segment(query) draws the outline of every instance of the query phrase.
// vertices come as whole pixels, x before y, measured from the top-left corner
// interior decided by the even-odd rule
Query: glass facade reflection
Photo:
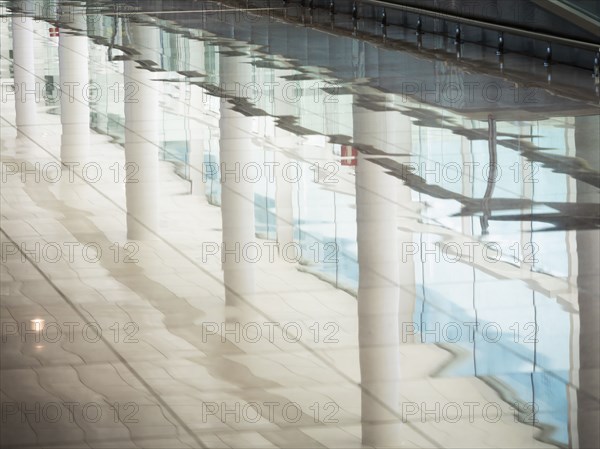
[[[136,179],[85,204],[88,208],[116,197],[123,204],[94,225],[109,237],[142,242],[140,270],[113,274],[134,296],[138,307],[148,301],[164,321],[181,357],[173,371],[202,367],[202,379],[225,395],[199,390],[217,402],[248,388],[244,401],[295,396],[285,381],[318,388],[318,376],[269,378],[270,362],[262,360],[238,378],[229,364],[246,355],[243,343],[222,349],[224,362],[205,362],[222,350],[198,343],[198,325],[214,314],[229,324],[254,318],[271,301],[289,308],[280,320],[296,319],[309,329],[322,311],[342,309],[336,295],[350,295],[339,315],[351,322],[346,350],[354,355],[329,355],[329,348],[317,348],[335,373],[325,384],[348,383],[360,390],[360,406],[331,427],[360,437],[355,443],[370,446],[393,445],[406,435],[406,403],[424,403],[437,395],[453,397],[447,379],[465,379],[470,388],[502,404],[504,432],[524,432],[514,446],[585,447],[591,431],[583,431],[597,415],[578,416],[578,406],[597,407],[596,327],[599,176],[598,104],[565,95],[560,86],[526,86],[530,105],[514,99],[518,82],[469,63],[441,61],[432,55],[386,47],[368,40],[256,16],[254,21],[237,21],[230,15],[153,13],[152,5],[124,2],[136,15],[118,15],[104,3],[82,2],[69,21],[42,2],[47,13],[23,19],[12,11],[12,25],[2,22],[2,82],[32,84],[31,70],[44,89],[43,101],[30,108],[16,102],[3,125],[31,134],[32,116],[45,127],[60,126],[59,139],[47,150],[63,163],[99,157],[109,167],[118,152],[125,175]],[[206,264],[207,241],[223,248],[250,245],[277,259],[272,265],[221,257]],[[213,293],[215,277],[205,283],[201,294],[169,276],[196,276],[196,269],[215,274],[224,306],[202,301]],[[420,445],[444,443],[440,433],[468,432],[468,425],[428,431],[431,419],[417,423]],[[157,393],[161,407],[173,400],[172,413],[183,416],[199,404],[179,404],[179,387],[167,386]],[[429,365],[408,381],[431,379],[434,385],[422,399],[403,384],[421,362]],[[68,228],[78,194],[65,190],[64,226],[79,240],[87,231]],[[66,79],[91,86],[82,98],[56,97]],[[454,101],[440,86],[475,86],[473,92]],[[176,424],[201,440],[221,425],[192,427]],[[164,304],[156,291],[186,299],[183,306]],[[285,357],[287,345],[281,341],[268,350]],[[78,225],[96,218],[88,211],[77,215]],[[152,279],[154,290],[135,278],[142,272]],[[429,90],[406,96],[406,88],[424,85]],[[173,263],[173,272],[162,272],[156,260]],[[493,86],[505,97],[491,102],[491,90],[483,86]],[[287,300],[297,293],[306,293],[306,303]],[[177,269],[178,257],[191,261],[185,268]],[[20,48],[35,48],[35,61]],[[309,342],[305,357],[312,357],[315,345]],[[110,146],[105,154],[95,150],[100,144]],[[192,239],[177,236],[184,227]]]

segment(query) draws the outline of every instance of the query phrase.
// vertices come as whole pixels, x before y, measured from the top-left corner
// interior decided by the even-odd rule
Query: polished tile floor
[[[1,1],[1,308],[1,447],[179,448],[533,447],[598,448],[599,392],[600,117],[598,84],[587,70],[555,65],[549,71],[537,60],[509,53],[499,59],[491,49],[389,26],[385,40],[379,25],[336,14],[334,27],[327,13],[254,1],[241,8],[219,2],[52,2]]]

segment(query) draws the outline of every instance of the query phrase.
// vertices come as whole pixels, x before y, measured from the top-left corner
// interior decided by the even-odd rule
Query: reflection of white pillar
[[[254,252],[249,253],[249,257],[244,257],[244,248],[255,241],[254,196],[253,184],[244,179],[243,170],[252,159],[252,145],[249,134],[250,130],[250,119],[237,112],[233,111],[231,103],[222,103],[221,108],[220,128],[221,132],[220,147],[221,177],[221,206],[223,229],[223,246],[222,250],[224,259],[223,265],[226,287],[237,293],[248,293],[254,290],[254,265],[250,260]],[[231,251],[230,255],[224,252]]]
[[[85,11],[81,8],[67,8],[68,14],[63,15],[72,20],[68,26],[84,32],[83,36],[68,34],[72,31],[64,30],[60,32],[59,41],[59,75],[61,91],[60,104],[62,130],[61,143],[61,161],[85,163],[89,151],[90,131],[90,112],[87,89],[89,85],[88,60],[89,60],[88,39],[85,33],[87,28]]]
[[[359,271],[358,305],[361,382],[362,388],[361,403],[363,444],[376,446],[397,445],[400,441],[401,423],[381,425],[372,422],[389,419],[389,411],[399,412],[400,389],[399,320],[411,315],[413,297],[404,298],[400,286],[401,278],[414,279],[414,268],[409,274],[408,266],[400,265],[397,223],[398,180],[386,173],[382,167],[368,160],[360,151],[357,158],[356,178],[357,236]],[[369,137],[378,126],[379,116],[354,106],[354,143],[371,144]],[[411,302],[401,306],[401,298]],[[410,233],[400,238],[409,238]]]
[[[600,263],[600,234],[598,230],[588,230],[577,230],[577,246],[579,271],[578,276],[578,294],[580,323],[579,344],[579,372],[577,402],[577,422],[578,430],[577,435],[580,449],[589,449],[599,447],[600,439],[598,424],[600,413],[598,409],[598,399],[600,395],[600,346],[599,342],[600,324],[600,310],[598,306],[598,299],[600,295],[600,281],[597,274],[598,267]]]
[[[578,274],[577,280],[580,322],[579,347],[579,386],[577,402],[578,412],[577,416],[579,448],[598,448],[600,441],[598,423],[600,412],[598,408],[598,398],[600,394],[600,309],[598,305],[600,294],[600,281],[598,277],[598,267],[600,263],[600,232],[596,229],[583,229],[577,230]],[[591,167],[598,167],[600,163],[600,154],[597,149],[600,130],[600,116],[581,116],[575,118],[575,141],[577,157],[586,161]],[[577,199],[578,203],[589,202],[597,203],[598,195],[597,188],[583,182],[577,182]]]
[[[254,264],[250,259],[256,252],[245,253],[243,249],[255,242],[254,193],[254,184],[244,178],[244,170],[254,159],[252,136],[252,118],[233,110],[234,104],[229,101],[222,101],[219,125],[220,130],[221,206],[223,240],[222,253],[227,305],[233,305],[238,294],[252,293],[255,288],[255,273]],[[243,86],[247,81],[247,76],[252,66],[242,58],[223,56],[220,60],[220,83],[232,91],[235,82]],[[225,251],[232,251],[228,255]]]
[[[396,235],[396,209],[394,201],[386,197],[395,190],[395,179],[384,173],[382,168],[366,159],[363,154],[359,152],[356,170],[357,234],[359,269],[358,304],[360,361],[362,393],[361,398],[361,410],[363,421],[363,443],[367,445],[377,445],[393,443],[397,435],[388,435],[377,425],[368,423],[386,419],[386,411],[382,404],[397,412],[399,399],[400,362],[399,357],[399,302],[400,298],[399,277],[399,266]]]
[[[578,313],[569,313],[570,329],[569,336],[570,346],[570,359],[569,382],[567,386],[567,395],[569,416],[568,417],[569,446],[575,448],[579,447],[578,425],[577,414],[578,416],[577,394],[579,386],[579,360],[580,352],[579,348],[580,318]],[[570,291],[568,297],[573,306],[578,307],[578,292],[577,288],[578,266],[577,235],[577,230],[565,231],[568,263],[568,272],[567,281]],[[564,117],[565,147],[567,157],[576,157],[575,132],[575,117]],[[573,177],[566,176],[567,194],[565,200],[570,203],[577,203],[577,182]]]
[[[36,124],[36,104],[37,98],[33,92],[40,92],[40,89],[36,89],[34,69],[34,46],[33,19],[29,17],[14,15],[11,20],[12,21],[13,41],[13,63],[15,91],[16,125],[20,135],[24,131],[24,127]],[[25,95],[30,92],[31,94]]]
[[[159,180],[158,161],[159,136],[158,132],[159,112],[159,101],[158,84],[152,80],[154,76],[152,72],[139,67],[136,61],[124,61],[125,115],[125,147],[126,169],[129,176],[126,185],[127,223],[128,239],[149,239],[158,227],[158,184]],[[158,29],[130,23],[130,32],[134,42],[150,48],[160,48]],[[150,59],[141,55],[139,59]]]

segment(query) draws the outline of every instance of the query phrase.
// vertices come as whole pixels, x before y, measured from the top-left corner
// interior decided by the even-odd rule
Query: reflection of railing
[[[564,37],[556,34],[549,34],[485,20],[464,17],[431,9],[420,7],[405,5],[382,0],[361,0],[361,3],[371,4],[392,9],[398,9],[407,12],[429,16],[434,18],[497,31],[529,38],[546,42],[552,42],[573,47],[591,50],[598,50],[600,43],[583,40]]]

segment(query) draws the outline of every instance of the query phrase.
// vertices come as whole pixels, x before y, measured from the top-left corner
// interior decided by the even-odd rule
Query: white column
[[[584,448],[598,447],[600,439],[598,424],[600,413],[598,409],[598,393],[600,389],[600,309],[597,301],[600,296],[600,280],[598,276],[598,267],[600,263],[600,231],[596,229],[577,229],[578,277],[577,281],[580,323],[579,346],[579,387],[577,400],[578,412],[577,418],[579,447]],[[575,117],[575,140],[577,157],[587,161],[591,167],[598,167],[600,163],[600,156],[598,149],[600,130],[600,117],[596,116]],[[596,187],[583,182],[577,182],[577,202],[598,202],[598,192]]]
[[[255,290],[255,265],[240,253],[246,245],[255,242],[254,191],[254,185],[243,176],[244,167],[254,160],[254,144],[252,140],[252,118],[234,110],[234,104],[228,100],[222,100],[219,125],[220,133],[221,205],[223,242],[222,251],[234,251],[238,254],[223,254],[224,259],[223,266],[227,305],[237,305],[240,295],[251,293]],[[220,83],[231,92],[237,91],[234,87],[235,82],[242,86],[251,80],[251,66],[245,57],[220,56]]]
[[[87,29],[86,17],[84,8],[76,7],[67,7],[67,13],[62,16],[61,21],[67,28],[60,30],[59,41],[59,79],[61,90],[60,105],[62,130],[61,139],[61,162],[66,163],[77,162],[84,165],[89,154],[90,133],[90,109],[88,99],[89,74],[88,69],[89,54],[88,49],[88,39],[85,33]],[[76,30],[81,31],[84,35],[76,35],[72,33]]]
[[[579,447],[578,422],[578,403],[577,399],[579,386],[580,352],[579,344],[580,332],[580,317],[578,313],[571,313],[569,322],[570,328],[569,336],[570,346],[570,366],[569,383],[567,387],[567,395],[569,416],[568,421],[569,443],[570,447]],[[578,309],[578,263],[577,230],[565,231],[568,266],[568,273],[567,280],[569,287],[570,293],[567,297],[574,307]],[[566,155],[567,156],[576,158],[575,132],[575,117],[563,117]],[[577,202],[577,181],[573,178],[566,175],[567,193],[565,201],[572,203]]]
[[[26,129],[25,127],[36,124],[36,101],[41,90],[36,89],[34,59],[34,44],[33,21],[31,17],[22,16],[17,14],[11,18],[13,35],[13,63],[15,90],[16,125],[20,136]],[[27,95],[28,91],[32,93]]]
[[[127,173],[133,173],[126,185],[127,223],[128,239],[150,239],[158,228],[159,172],[158,164],[159,135],[158,131],[159,117],[159,83],[153,81],[154,73],[139,67],[137,61],[124,61],[125,113],[125,158],[129,168]],[[129,22],[130,32],[134,42],[146,47],[160,48],[158,28],[142,26]],[[152,55],[141,54],[138,59],[151,59]]]
[[[360,359],[362,394],[362,444],[373,446],[397,445],[401,440],[401,422],[382,424],[371,423],[375,421],[389,419],[389,410],[399,414],[401,368],[399,351],[400,337],[400,319],[412,321],[412,314],[415,298],[399,288],[403,280],[414,282],[414,265],[410,262],[401,262],[399,255],[400,239],[412,239],[411,233],[398,233],[398,198],[410,201],[410,190],[399,191],[400,181],[386,173],[382,167],[371,161],[360,151],[357,158],[356,177],[357,235],[359,270],[358,306]],[[354,144],[375,145],[370,137],[375,135],[385,117],[354,105]],[[403,138],[410,139],[410,134],[400,133]]]

